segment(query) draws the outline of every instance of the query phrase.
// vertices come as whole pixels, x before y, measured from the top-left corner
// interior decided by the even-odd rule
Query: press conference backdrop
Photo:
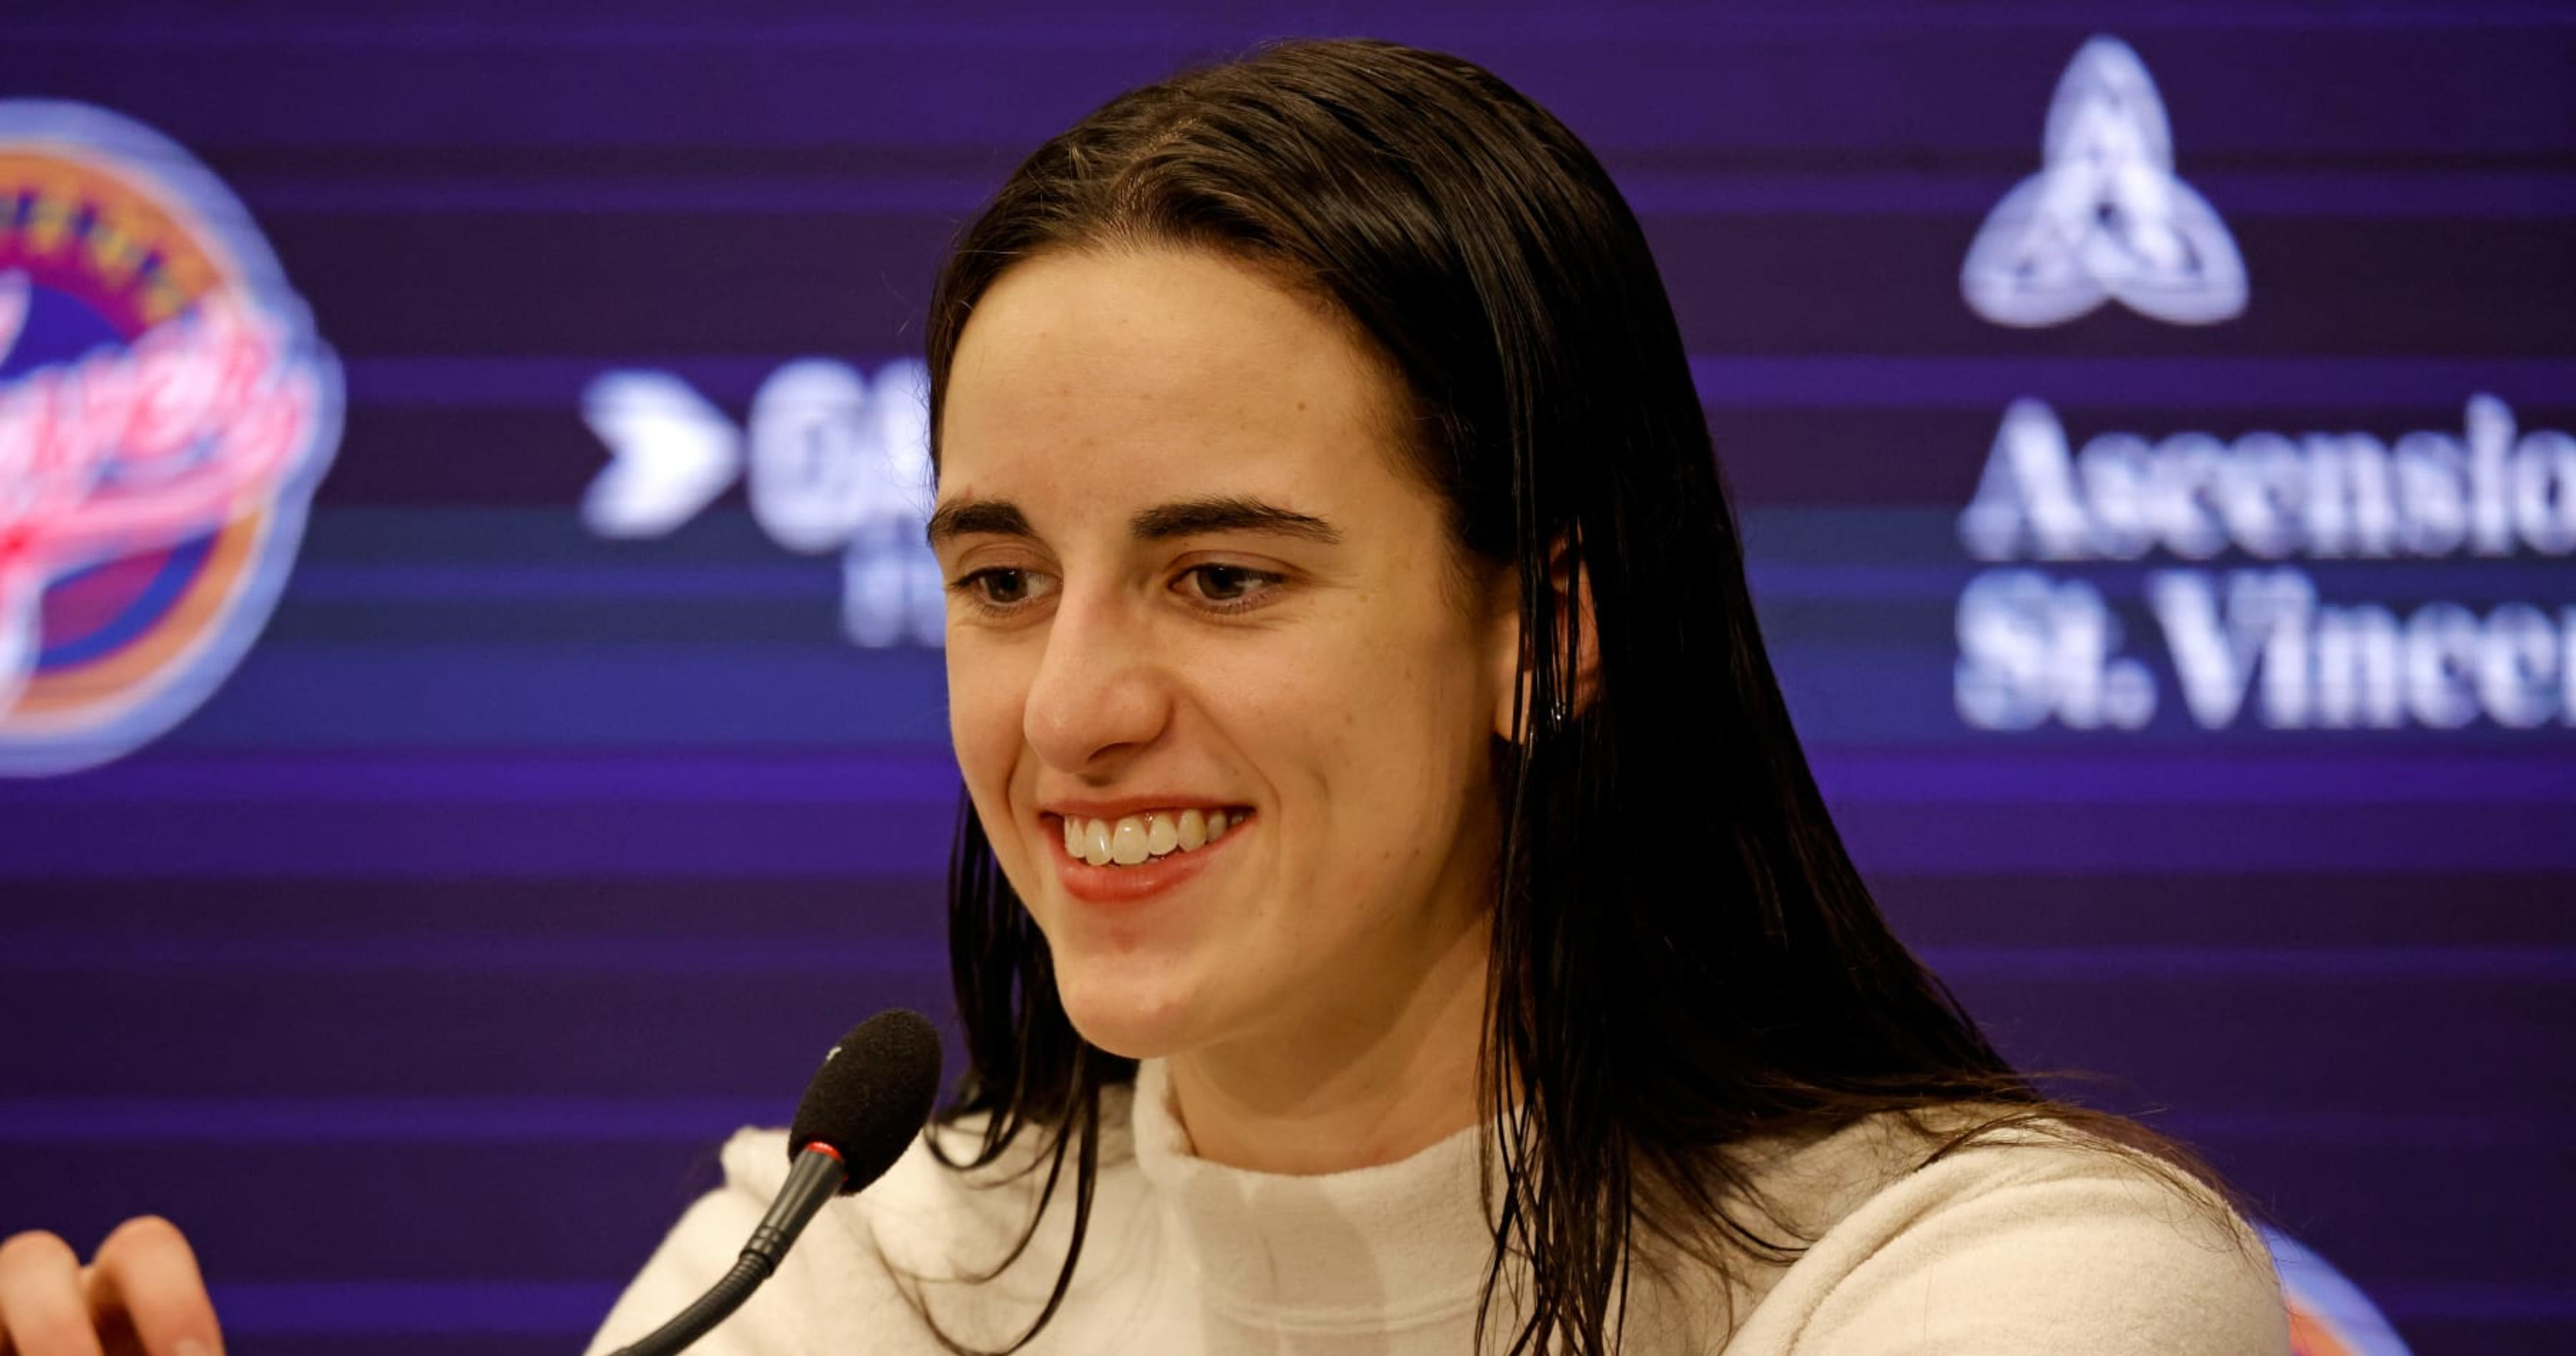
[[[1889,914],[2009,1051],[2202,1146],[2281,1231],[2313,1353],[2451,1355],[2574,1350],[2576,914],[2576,20],[2563,4],[1673,5],[960,5],[270,4],[24,6],[0,21],[0,536],[0,1228],[54,1226],[85,1248],[129,1212],[165,1212],[199,1241],[238,1351],[571,1351],[745,1123],[782,1120],[813,1056],[858,1014],[897,1003],[946,1014],[937,882],[956,801],[921,505],[920,321],[940,248],[1024,152],[1114,91],[1270,36],[1365,32],[1461,51],[1548,103],[1603,155],[1651,233],[1744,521],[1762,619],[1820,777]]]

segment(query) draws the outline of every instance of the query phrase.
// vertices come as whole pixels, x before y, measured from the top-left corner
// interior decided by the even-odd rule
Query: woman
[[[2115,1145],[2142,1132],[2047,1104],[1995,1054],[1879,919],[1816,794],[1759,643],[1734,532],[1676,326],[1641,233],[1599,165],[1559,123],[1466,62],[1375,43],[1298,44],[1122,96],[1034,154],[960,241],[934,295],[929,339],[938,498],[930,533],[950,584],[952,729],[969,796],[952,875],[952,951],[972,1064],[948,1131],[863,1204],[734,1337],[743,1353],[874,1337],[874,1350],[1065,1350],[1526,1351],[2282,1351],[2285,1325],[2262,1252],[2186,1168]],[[603,1346],[649,1327],[723,1269],[785,1166],[775,1137],[736,1145],[737,1188],[694,1212],[610,1321]]]
[[[1599,165],[1566,129],[1488,74],[1452,57],[1350,41],[1292,45],[1125,95],[1036,152],[963,238],[938,283],[930,325],[937,551],[949,580],[951,723],[968,796],[952,861],[952,956],[971,1062],[958,1106],[886,1182],[818,1219],[776,1280],[699,1350],[1455,1352],[2275,1352],[2287,1349],[2282,1307],[2262,1250],[2195,1168],[2136,1127],[2048,1102],[2002,1061],[1880,920],[1815,791],[1760,645],[1733,528],[1674,321],[1641,232]],[[721,1274],[785,1171],[779,1136],[751,1134],[727,1148],[728,1186],[693,1207],[609,1319],[596,1350],[632,1340]]]

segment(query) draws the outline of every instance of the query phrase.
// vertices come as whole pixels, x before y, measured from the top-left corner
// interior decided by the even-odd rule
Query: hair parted
[[[2135,1126],[2049,1101],[2001,1058],[1886,925],[1836,832],[1798,744],[1758,632],[1737,533],[1674,316],[1642,230],[1598,160],[1564,125],[1488,72],[1458,58],[1368,40],[1289,43],[1120,95],[1030,155],[960,238],[935,285],[928,334],[933,453],[951,361],[980,296],[1018,262],[1055,250],[1197,247],[1257,265],[1327,301],[1388,364],[1411,397],[1417,470],[1445,500],[1463,557],[1516,570],[1525,647],[1521,738],[1496,747],[1506,833],[1494,897],[1489,1009],[1481,1075],[1503,1187],[1489,1287],[1514,1286],[1513,1352],[1614,1350],[1628,1270],[1641,1244],[1722,1270],[1736,1254],[1783,1258],[1800,1246],[1749,1202],[1726,1147],[1752,1136],[1822,1133],[1877,1112],[1973,1104],[1985,1128],[2040,1119],[2145,1148],[2205,1177],[2188,1157]],[[981,1117],[980,1167],[1033,1134],[1048,1165],[1044,1197],[1073,1178],[1072,1252],[1029,1336],[1053,1317],[1077,1264],[1097,1170],[1102,1087],[1133,1078],[1134,1064],[1085,1043],[1061,1009],[1046,944],[998,868],[971,805],[963,805],[949,872],[952,967],[970,1064],[950,1119]],[[1578,685],[1576,656],[1590,644],[1598,670]]]

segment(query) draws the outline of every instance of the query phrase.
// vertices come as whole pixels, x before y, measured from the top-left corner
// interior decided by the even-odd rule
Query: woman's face
[[[944,397],[940,491],[931,536],[949,584],[947,656],[953,738],[969,792],[1003,869],[1048,939],[1065,1008],[1078,1030],[1107,1051],[1139,1058],[1238,1048],[1278,1055],[1382,1030],[1409,1008],[1456,997],[1423,991],[1483,978],[1482,932],[1499,838],[1490,744],[1508,710],[1518,632],[1507,578],[1483,569],[1461,590],[1443,502],[1408,470],[1395,431],[1403,403],[1393,377],[1316,303],[1218,254],[1178,249],[1050,253],[1012,267],[980,300],[958,346]]]

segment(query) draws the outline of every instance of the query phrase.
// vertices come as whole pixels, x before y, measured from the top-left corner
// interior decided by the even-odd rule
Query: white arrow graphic
[[[583,418],[613,456],[586,489],[581,510],[585,524],[600,537],[641,540],[666,535],[686,523],[734,483],[743,467],[742,434],[726,416],[678,376],[663,372],[612,371],[590,381],[583,394]]]

